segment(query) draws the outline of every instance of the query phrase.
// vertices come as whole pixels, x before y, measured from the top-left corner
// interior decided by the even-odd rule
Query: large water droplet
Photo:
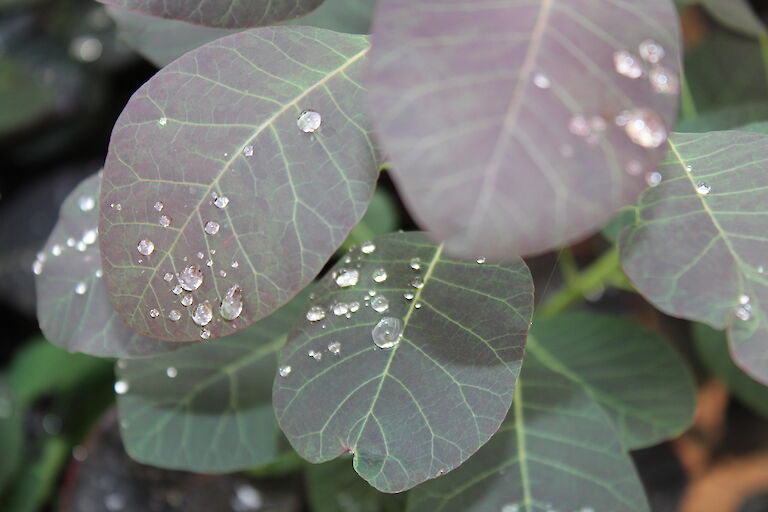
[[[193,265],[188,265],[179,275],[178,282],[184,290],[191,291],[197,290],[203,284],[203,271],[199,268]]]
[[[78,201],[78,205],[81,211],[86,212],[93,210],[95,206],[95,201],[93,197],[89,196],[81,196]]]
[[[310,110],[308,110],[303,112],[300,116],[297,121],[297,125],[300,130],[305,133],[312,133],[316,131],[320,127],[322,120],[321,115],[317,112]]]
[[[228,197],[224,196],[219,196],[221,197],[217,197],[214,201],[214,205],[218,208],[222,209],[227,207],[229,203],[229,201]]]
[[[640,43],[639,48],[638,46],[639,53],[642,59],[652,64],[656,64],[664,58],[666,54],[665,49],[657,42],[651,39],[647,39]]]
[[[124,380],[117,380],[114,385],[114,392],[120,395],[126,394],[129,390],[130,387],[128,382]]]
[[[313,359],[318,361],[322,359],[322,353],[314,350],[309,350],[308,352],[308,356]]]
[[[313,306],[309,308],[309,309],[306,315],[307,320],[311,322],[316,322],[321,320],[325,318],[325,311],[322,307],[318,306]]]
[[[210,235],[214,235],[218,233],[220,226],[217,222],[213,221],[210,221],[206,223],[205,228],[205,232]]]
[[[204,326],[208,325],[211,321],[213,316],[213,311],[211,306],[209,302],[205,302],[197,305],[194,311],[192,318],[195,323],[200,326]]]
[[[387,277],[387,273],[385,269],[384,268],[380,268],[373,271],[372,277],[375,282],[380,283],[386,281]]]
[[[629,52],[621,50],[614,53],[613,59],[616,72],[623,76],[634,79],[640,78],[643,74],[643,65],[641,61]]]
[[[660,146],[667,140],[668,132],[661,118],[653,110],[641,108],[623,112],[617,119],[617,124],[624,127],[625,132],[632,142],[644,148],[656,148]]]
[[[383,317],[372,330],[372,338],[376,346],[383,349],[389,349],[395,347],[400,341],[402,337],[403,325],[402,321],[400,319],[392,317]]]
[[[361,246],[361,251],[365,254],[371,254],[375,251],[376,247],[374,243],[371,241],[365,241]]]
[[[155,248],[154,243],[149,240],[142,240],[137,244],[137,249],[139,253],[145,256],[149,256],[153,253]]]
[[[336,277],[335,281],[338,286],[344,288],[353,286],[357,284],[359,280],[359,271],[355,270],[350,270],[342,269]]]
[[[371,303],[371,308],[380,313],[387,311],[389,307],[389,303],[387,299],[382,295],[377,295],[379,296],[374,297]]]
[[[233,320],[239,317],[243,309],[243,302],[242,291],[239,285],[235,285],[227,290],[221,304],[220,311],[221,316],[226,320]]]
[[[176,311],[175,309],[170,311],[168,316],[171,321],[175,322],[180,320],[181,318],[181,314],[177,309]]]
[[[285,365],[287,366],[281,366],[279,369],[279,375],[282,377],[286,377],[290,374],[292,370],[291,366]]]
[[[697,194],[701,195],[702,196],[708,195],[711,191],[711,186],[707,184],[708,183],[702,181],[697,184],[696,189]]]

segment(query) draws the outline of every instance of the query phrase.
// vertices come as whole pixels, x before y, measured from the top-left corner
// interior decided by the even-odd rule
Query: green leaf
[[[112,5],[166,19],[179,20],[204,26],[224,28],[243,28],[269,25],[282,21],[298,17],[317,8],[324,0],[179,0],[168,2],[161,0],[99,0],[108,5]]]
[[[640,480],[611,420],[586,391],[558,373],[547,368],[528,353],[516,393],[513,410],[498,433],[484,447],[459,469],[443,477],[420,486],[409,493],[408,512],[531,512],[555,510],[574,511],[649,512],[649,508]]]
[[[33,270],[36,274],[37,312],[41,329],[48,340],[66,350],[81,352],[102,357],[134,357],[166,352],[175,349],[174,345],[141,336],[124,325],[110,304],[107,292],[101,277],[97,232],[98,212],[98,194],[101,178],[101,172],[88,178],[72,191],[62,205],[57,225],[33,265]]]
[[[636,213],[636,209],[633,205],[620,210],[608,224],[603,228],[602,232],[603,236],[613,243],[616,243],[622,231],[627,227],[631,225],[635,222]]]
[[[129,454],[139,462],[165,468],[208,473],[230,472],[269,463],[277,457],[280,438],[270,401],[270,385],[276,368],[277,352],[283,344],[291,324],[300,313],[306,296],[301,296],[283,308],[247,329],[217,341],[192,346],[174,353],[151,358],[118,362],[118,377],[128,388],[127,392],[117,396],[123,441]]]
[[[17,403],[10,387],[4,378],[0,378],[0,495],[11,479],[20,462],[24,440],[22,426],[22,415],[18,413]]]
[[[680,40],[677,14],[670,0],[623,1],[501,0],[473,3],[471,9],[465,0],[381,0],[375,15],[370,72],[365,75],[370,94],[368,111],[383,150],[391,161],[391,173],[406,206],[419,225],[445,243],[448,253],[470,257],[484,256],[499,259],[544,252],[583,239],[603,226],[619,208],[634,202],[664,154],[666,135],[675,122],[678,99]],[[647,55],[648,39],[656,40],[666,53],[664,59]],[[618,62],[632,62],[622,74],[616,70]],[[665,76],[667,87],[649,77]]]
[[[741,105],[731,106],[718,110],[710,111],[693,118],[684,119],[679,122],[677,126],[677,132],[696,133],[723,130],[735,129],[757,121],[763,121],[768,119],[768,103],[762,102],[757,102]]]
[[[323,464],[313,465],[309,467],[307,475],[307,484],[308,498],[312,512],[403,512],[405,508],[405,494],[392,495],[379,492],[360,479],[350,467],[350,461],[345,457],[340,458]]]
[[[0,502],[3,512],[36,512],[41,511],[54,491],[63,466],[70,453],[70,444],[59,437],[50,437],[44,439],[39,448],[39,453],[35,458],[24,461],[14,484]]]
[[[44,115],[50,113],[55,105],[54,90],[34,79],[16,62],[7,56],[0,56],[0,136],[5,136],[16,130],[28,127],[33,123],[40,120]]]
[[[564,375],[585,391],[606,410],[615,423],[622,442],[629,450],[653,445],[678,435],[689,426],[695,409],[696,394],[692,376],[684,360],[662,337],[630,320],[585,312],[561,314],[553,318],[537,319],[528,342],[528,351],[548,367]]]
[[[765,26],[755,12],[748,0],[686,0],[682,2],[678,0],[678,3],[682,3],[688,5],[697,3],[705,7],[708,12],[718,21],[726,27],[749,35],[756,36],[764,35],[767,32]]]
[[[26,407],[41,397],[51,392],[66,393],[78,387],[86,384],[106,374],[111,374],[112,366],[110,362],[80,354],[72,354],[52,345],[42,338],[27,343],[16,353],[9,369],[9,379],[15,392],[19,404]]]
[[[449,258],[422,233],[399,233],[380,237],[348,254],[317,286],[306,317],[297,324],[280,356],[282,374],[275,377],[273,401],[280,426],[297,452],[312,463],[328,461],[346,452],[354,453],[354,469],[373,486],[385,492],[399,492],[456,468],[489,439],[497,429],[509,409],[532,313],[532,282],[528,269],[521,260],[505,265],[482,264]],[[381,334],[389,325],[391,336]],[[373,278],[386,272],[386,280]]]
[[[693,325],[693,332],[697,353],[708,370],[715,376],[725,382],[730,391],[737,399],[768,419],[768,388],[755,380],[745,373],[734,364],[728,349],[728,344],[724,333],[699,323]]]
[[[658,187],[648,190],[640,199],[637,224],[623,232],[620,242],[623,268],[637,289],[657,307],[668,314],[702,322],[719,329],[727,328],[732,352],[737,364],[759,381],[768,383],[768,273],[768,239],[765,234],[768,199],[768,176],[765,171],[765,163],[768,159],[768,135],[738,131],[727,131],[704,134],[676,134],[670,144],[671,150],[660,170],[664,179]]]
[[[105,278],[115,308],[128,325],[148,337],[179,341],[200,340],[203,331],[213,338],[228,335],[273,312],[309,284],[363,216],[375,188],[379,162],[360,103],[364,92],[359,85],[368,45],[368,38],[303,27],[273,27],[246,31],[226,37],[192,51],[162,70],[133,95],[113,130],[102,186],[100,231]],[[172,291],[176,285],[175,276],[191,266],[202,271],[203,283],[192,295],[197,306],[184,309]],[[235,285],[240,288],[245,306],[236,321],[225,321],[218,313],[223,298]],[[316,133],[304,133],[296,121],[307,109],[320,115],[322,123]],[[214,311],[213,320],[204,330],[191,319],[193,310],[207,302]],[[142,239],[152,243],[152,252],[145,246],[143,255],[137,248]],[[216,207],[213,196],[227,198],[227,206]],[[180,322],[168,318],[172,310],[183,311]]]
[[[395,200],[391,193],[379,187],[376,191],[362,220],[355,226],[342,247],[343,250],[348,250],[352,245],[361,244],[377,236],[389,233],[394,231],[399,227],[401,219],[401,213]]]

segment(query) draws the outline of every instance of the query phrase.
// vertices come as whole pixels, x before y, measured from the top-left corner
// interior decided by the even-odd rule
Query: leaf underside
[[[679,32],[676,12],[670,0],[651,0],[640,3],[623,0],[506,0],[474,2],[470,9],[464,0],[381,0],[374,24],[370,72],[366,76],[370,91],[368,109],[382,146],[392,162],[392,174],[409,209],[421,226],[445,243],[448,253],[500,259],[543,252],[583,238],[608,221],[617,209],[634,201],[645,185],[643,174],[654,171],[664,154],[664,147],[646,148],[635,144],[613,120],[624,110],[643,109],[657,113],[668,131],[674,124],[678,94],[655,93],[647,75],[633,80],[614,70],[614,52],[629,51],[638,59],[639,43],[652,38],[663,46],[667,54],[660,62],[676,80],[679,73]],[[575,135],[570,128],[575,116],[605,123],[605,130],[595,129],[592,137]]]
[[[365,36],[346,35],[304,27],[273,27],[245,31],[215,41],[187,54],[162,70],[135,93],[115,125],[106,164],[100,203],[102,250],[105,278],[115,308],[132,328],[150,337],[176,341],[200,340],[201,328],[191,319],[195,307],[180,307],[180,296],[173,293],[177,274],[190,265],[203,270],[203,285],[192,293],[195,305],[209,301],[215,315],[208,327],[212,338],[228,335],[273,312],[311,282],[365,212],[378,176],[378,157],[359,103],[364,92],[358,82],[369,44]],[[233,322],[224,320],[217,314],[223,295],[236,284],[242,289],[244,312]],[[298,129],[297,120],[306,109],[322,114],[321,127],[313,134]],[[142,240],[152,241],[155,250],[148,256],[140,254],[136,245]],[[214,206],[215,196],[228,198],[227,207]],[[184,313],[178,322],[168,318],[173,309]],[[213,221],[219,230],[213,235],[204,229]],[[167,228],[160,224],[164,215],[170,220]],[[148,314],[155,308],[161,313],[154,319]]]
[[[312,304],[327,311],[325,319],[313,322],[303,318],[293,330],[280,358],[281,365],[291,367],[291,374],[275,377],[273,401],[280,426],[298,453],[311,462],[324,462],[347,452],[355,453],[354,468],[364,479],[383,492],[399,492],[456,468],[489,439],[499,426],[510,406],[532,312],[532,284],[529,271],[522,261],[505,265],[477,264],[449,258],[422,233],[400,233],[374,238],[375,252],[368,254],[354,248],[315,289]],[[373,329],[386,316],[403,321],[402,339],[394,348],[380,349],[373,343]],[[343,269],[359,271],[358,285],[340,289],[333,277]],[[347,316],[333,314],[333,305],[359,303],[359,310]],[[379,268],[387,273],[386,281],[376,282],[372,277]],[[380,297],[388,301],[388,310],[377,313]],[[410,285],[417,276],[424,284],[420,289]],[[414,270],[410,264],[412,257],[421,261]],[[338,355],[331,350],[333,342],[339,343]],[[317,360],[309,355],[310,351],[321,353]],[[404,296],[413,293],[411,301]]]

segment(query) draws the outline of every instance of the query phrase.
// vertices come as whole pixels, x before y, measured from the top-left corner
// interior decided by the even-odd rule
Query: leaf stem
[[[587,268],[569,279],[567,284],[548,299],[538,308],[537,314],[544,316],[553,316],[559,314],[573,304],[581,300],[584,296],[606,284],[612,284],[627,283],[621,279],[622,272],[620,265],[619,252],[618,247],[614,247],[604,254]]]
[[[690,119],[698,117],[698,113],[688,81],[684,70],[681,74],[682,89],[681,100],[681,107],[683,118]]]

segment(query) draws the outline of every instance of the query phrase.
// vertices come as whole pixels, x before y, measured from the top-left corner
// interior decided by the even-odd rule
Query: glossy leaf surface
[[[281,374],[275,377],[273,401],[280,426],[298,453],[311,462],[325,462],[347,452],[354,452],[354,469],[373,486],[385,492],[399,492],[454,469],[485,443],[501,424],[511,402],[532,312],[532,280],[522,260],[502,266],[450,259],[422,233],[400,233],[374,238],[375,250],[366,244],[348,254],[319,284],[306,314],[292,332],[280,356]],[[394,322],[390,337],[383,336],[382,327]]]
[[[370,94],[367,108],[382,146],[392,163],[392,173],[409,210],[421,226],[446,244],[448,253],[499,259],[538,253],[584,238],[609,220],[618,208],[634,201],[664,154],[664,141],[675,120],[679,66],[679,32],[676,12],[670,0],[652,0],[643,2],[574,0],[505,0],[468,3],[463,0],[381,0],[375,19],[370,73],[366,76]],[[646,63],[639,55],[653,39],[666,54],[646,55]],[[654,69],[657,87],[661,74],[667,77],[665,93],[655,92],[648,74]],[[621,61],[632,60],[632,71],[617,72],[618,52],[628,52]],[[642,114],[648,123],[629,121]]]
[[[115,125],[104,174],[100,228],[105,278],[114,305],[131,328],[151,337],[177,341],[201,340],[205,321],[192,321],[198,305],[208,303],[214,316],[205,327],[214,338],[230,334],[271,313],[308,285],[364,214],[378,177],[378,160],[360,104],[362,93],[359,77],[368,48],[367,38],[302,27],[272,27],[243,32],[220,39],[189,53],[162,70],[135,93]],[[233,321],[225,321],[218,310],[224,296],[237,285],[243,297],[243,312]],[[186,270],[196,278],[186,280],[195,305],[185,308],[178,305],[187,293],[174,294],[178,276]],[[297,124],[304,110],[319,114],[310,120],[322,123],[314,133],[306,133]],[[184,313],[178,321],[168,318],[173,309]],[[195,288],[201,272],[203,284]]]

